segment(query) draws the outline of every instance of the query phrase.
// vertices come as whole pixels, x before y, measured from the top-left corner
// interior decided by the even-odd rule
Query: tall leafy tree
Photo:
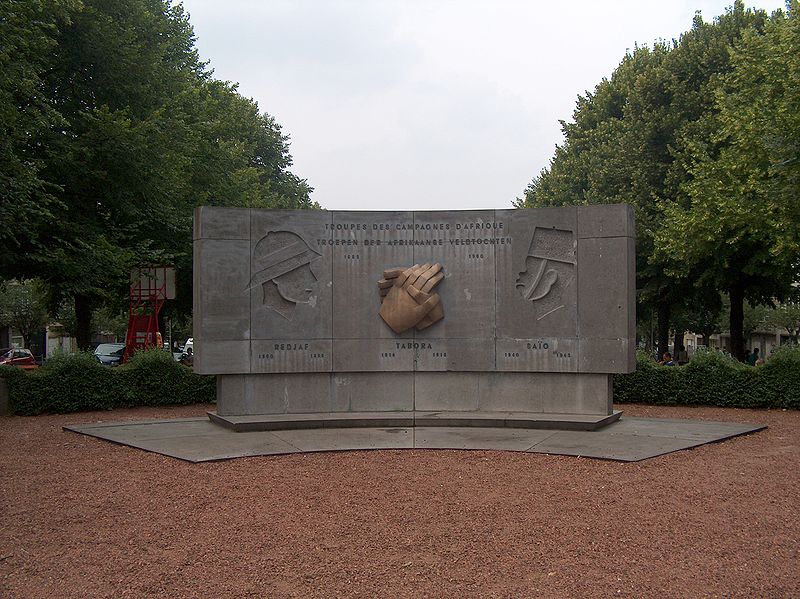
[[[8,0],[0,4],[0,199],[0,234],[4,248],[0,255],[0,266],[8,265],[11,256],[18,252],[23,242],[34,236],[37,223],[44,219],[52,218],[52,209],[58,203],[53,193],[58,189],[42,177],[43,160],[39,149],[49,130],[63,122],[61,116],[48,100],[43,79],[57,45],[56,37],[60,27],[69,24],[69,17],[76,7],[78,2],[69,0],[43,0],[36,2],[25,0]]]
[[[48,286],[53,307],[68,299],[73,302],[79,347],[89,346],[92,310],[125,296],[128,272],[133,265],[174,262],[178,268],[183,310],[189,310],[191,293],[191,214],[198,203],[268,207],[314,207],[307,183],[291,174],[288,140],[272,117],[260,113],[256,103],[240,96],[232,85],[214,80],[197,56],[192,29],[182,8],[165,0],[87,0],[70,7],[60,24],[42,28],[46,39],[30,53],[38,78],[37,95],[52,118],[40,129],[32,152],[41,186],[53,198],[44,211],[35,209],[36,198],[29,194],[23,206],[32,214],[26,233],[16,238],[20,251],[1,259],[2,272],[7,276],[38,276]]]
[[[800,87],[800,21],[798,17],[798,1],[789,4],[789,14],[776,13],[762,29],[751,28],[732,52],[732,69],[721,77],[714,97],[716,110],[707,115],[710,136],[690,140],[688,170],[692,175],[683,185],[686,202],[668,208],[664,227],[657,238],[657,248],[676,259],[670,268],[677,273],[694,269],[707,282],[727,291],[730,299],[730,329],[733,354],[741,359],[744,354],[744,303],[769,303],[775,298],[781,299],[792,291],[792,283],[800,279]],[[676,242],[680,231],[691,231],[692,244]]]
[[[667,210],[671,207],[678,211],[686,202],[682,189],[692,174],[687,167],[695,140],[705,138],[709,133],[708,114],[716,110],[713,91],[719,77],[730,70],[730,48],[749,28],[762,28],[767,16],[763,11],[747,11],[741,1],[710,24],[697,15],[691,29],[671,44],[660,43],[651,48],[637,48],[625,57],[610,79],[599,83],[594,93],[579,99],[573,123],[562,124],[565,139],[548,168],[528,186],[522,206],[627,202],[634,206],[637,219],[637,288],[640,302],[654,307],[658,317],[658,343],[660,352],[666,350],[673,306],[710,299],[704,311],[714,311],[718,296],[714,282],[700,276],[701,263],[676,268],[675,261],[681,259],[656,242],[663,237]],[[691,230],[670,231],[674,244],[686,244]]]

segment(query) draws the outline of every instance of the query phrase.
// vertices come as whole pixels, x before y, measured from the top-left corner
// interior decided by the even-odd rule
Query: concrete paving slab
[[[108,437],[128,439],[132,440],[159,439],[198,436],[204,437],[224,434],[218,429],[222,428],[215,425],[207,419],[196,419],[198,420],[177,422],[171,421],[163,421],[144,423],[134,423],[107,425],[101,425],[66,427],[70,430],[104,438]]]
[[[219,460],[238,457],[324,451],[410,448],[487,449],[579,456],[624,461],[637,461],[760,430],[767,427],[759,425],[723,422],[626,417],[598,431],[578,431],[476,426],[322,428],[272,431],[237,432],[215,424],[203,417],[183,419],[117,422],[98,422],[66,426],[66,430],[192,462]]]
[[[413,427],[406,428],[341,428],[307,429],[276,431],[272,434],[294,447],[307,452],[376,449],[414,449]]]
[[[627,417],[605,428],[602,432],[610,434],[629,434],[646,436],[678,438],[706,442],[711,442],[757,431],[766,428],[765,426],[730,422],[702,421],[675,419],[663,419]]]
[[[554,434],[553,430],[471,427],[416,427],[414,431],[415,437],[414,448],[441,449],[499,450],[518,451],[525,451]]]
[[[685,439],[634,435],[630,434],[606,434],[602,432],[566,431],[559,431],[527,450],[528,452],[598,458],[629,462],[637,461],[696,446],[704,443]]]
[[[192,462],[203,462],[245,457],[298,453],[302,451],[269,433],[258,433],[247,438],[238,438],[242,435],[228,431],[230,435],[222,436],[183,437],[177,438],[153,440],[146,442],[142,442],[139,448],[149,451]]]
[[[210,461],[249,456],[294,453],[301,450],[272,435],[271,433],[239,434],[210,422],[207,418],[186,419],[117,423],[96,423],[63,427],[68,431],[84,434],[116,443],[192,462]]]

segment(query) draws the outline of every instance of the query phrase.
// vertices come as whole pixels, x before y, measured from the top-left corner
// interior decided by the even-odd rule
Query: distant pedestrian
[[[689,360],[688,355],[688,351],[687,353],[686,348],[684,345],[680,345],[675,357],[678,365],[683,365],[687,364]]]
[[[181,357],[180,363],[186,366],[193,367],[193,351],[191,347],[188,347]]]
[[[751,350],[749,349],[745,349],[744,356],[744,363],[749,364],[750,362]]]
[[[748,359],[747,363],[752,366],[755,366],[757,362],[760,358],[759,357],[759,348],[755,347],[750,355]]]
[[[665,352],[662,357],[661,361],[657,362],[661,365],[666,366],[675,366],[676,364],[673,360],[672,356],[669,352]]]

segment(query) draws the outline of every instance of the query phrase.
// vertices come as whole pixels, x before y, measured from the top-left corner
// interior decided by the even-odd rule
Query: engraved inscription
[[[325,352],[315,351],[311,351],[311,343],[274,343],[272,346],[273,351],[267,352],[261,352],[256,354],[256,358],[260,360],[272,361],[281,356],[286,356],[292,354],[301,354],[304,358],[315,359],[324,359],[326,355]]]

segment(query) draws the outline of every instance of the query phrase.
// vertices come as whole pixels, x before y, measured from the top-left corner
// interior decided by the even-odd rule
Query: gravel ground
[[[769,430],[632,464],[580,458],[491,451],[364,451],[246,458],[216,463],[192,464],[62,431],[62,425],[90,421],[185,417],[205,414],[206,406],[0,419],[0,596],[5,598],[244,597],[800,597],[800,412],[624,406],[627,415],[765,423]]]

